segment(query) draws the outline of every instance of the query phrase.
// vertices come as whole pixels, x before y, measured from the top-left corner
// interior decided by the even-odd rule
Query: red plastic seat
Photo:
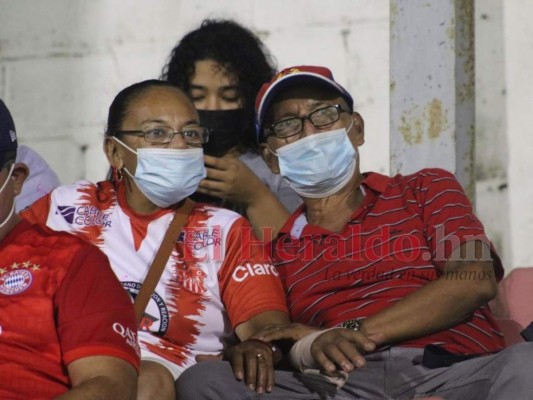
[[[524,341],[519,333],[533,321],[533,267],[526,267],[524,268],[515,268],[499,283],[497,296],[490,304],[494,314],[500,324],[505,337],[506,344],[509,345]]]
[[[524,328],[528,326],[533,320],[533,267],[527,267],[525,268],[514,268],[499,284],[498,291],[498,295],[491,305],[497,318],[510,319],[516,321]]]

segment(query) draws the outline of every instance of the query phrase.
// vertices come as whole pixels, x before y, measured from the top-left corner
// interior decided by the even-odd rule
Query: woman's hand
[[[206,179],[202,180],[197,190],[200,193],[220,198],[244,206],[247,216],[253,227],[256,235],[261,241],[269,242],[276,236],[280,229],[288,218],[290,214],[276,196],[248,167],[232,154],[228,154],[220,158],[204,155],[207,174]]]
[[[246,206],[250,205],[254,201],[254,197],[263,190],[268,190],[256,175],[243,163],[239,159],[232,155],[228,154],[220,158],[206,155],[204,157],[207,175],[206,179],[202,180],[199,185],[198,192],[231,201]]]
[[[273,387],[275,378],[273,352],[269,346],[258,341],[251,340],[240,343],[225,350],[225,357],[231,364],[235,377],[239,380],[243,380],[248,387],[258,393],[271,392]]]

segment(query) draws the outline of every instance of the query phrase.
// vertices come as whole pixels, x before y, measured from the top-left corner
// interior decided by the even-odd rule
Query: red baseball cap
[[[328,68],[319,66],[296,66],[284,69],[273,77],[271,81],[262,85],[256,98],[255,106],[256,112],[256,126],[258,141],[262,140],[261,130],[266,113],[275,97],[284,89],[295,84],[318,83],[325,84],[339,93],[346,101],[351,110],[353,110],[353,98],[343,87],[334,80],[332,72]]]

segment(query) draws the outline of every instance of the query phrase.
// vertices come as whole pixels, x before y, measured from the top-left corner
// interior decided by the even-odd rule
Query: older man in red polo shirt
[[[256,102],[259,137],[264,158],[273,172],[281,174],[305,202],[282,227],[272,245],[274,263],[283,281],[293,325],[272,327],[260,336],[263,341],[286,339],[297,341],[291,351],[292,361],[301,374],[279,371],[276,375],[276,388],[263,398],[307,399],[407,399],[436,395],[450,399],[526,399],[533,391],[530,368],[533,364],[533,343],[523,343],[504,350],[503,336],[486,303],[496,295],[497,281],[503,276],[503,268],[465,194],[453,174],[440,169],[426,169],[411,175],[390,177],[375,173],[361,173],[359,167],[359,148],[364,142],[364,121],[355,110],[352,96],[333,79],[331,71],[324,67],[298,66],[283,71],[262,87]],[[230,382],[220,386],[220,378],[216,383],[224,398],[239,398],[245,390]],[[221,374],[222,366],[203,366],[202,373]],[[207,397],[218,392],[205,385],[200,392]]]

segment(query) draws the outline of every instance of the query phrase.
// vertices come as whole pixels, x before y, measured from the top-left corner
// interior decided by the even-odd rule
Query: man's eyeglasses
[[[303,117],[292,117],[273,123],[269,128],[269,134],[274,134],[277,138],[284,139],[294,136],[302,132],[305,120],[309,120],[315,128],[321,128],[332,124],[338,121],[342,112],[350,112],[343,109],[340,104],[323,107],[316,110]]]
[[[165,144],[170,143],[176,134],[180,134],[188,145],[193,146],[200,146],[208,142],[209,136],[209,132],[207,128],[197,126],[193,127],[187,127],[179,131],[175,131],[169,127],[162,127],[143,130],[137,130],[115,131],[116,134],[123,134],[139,136],[144,138],[146,142],[157,144]]]

